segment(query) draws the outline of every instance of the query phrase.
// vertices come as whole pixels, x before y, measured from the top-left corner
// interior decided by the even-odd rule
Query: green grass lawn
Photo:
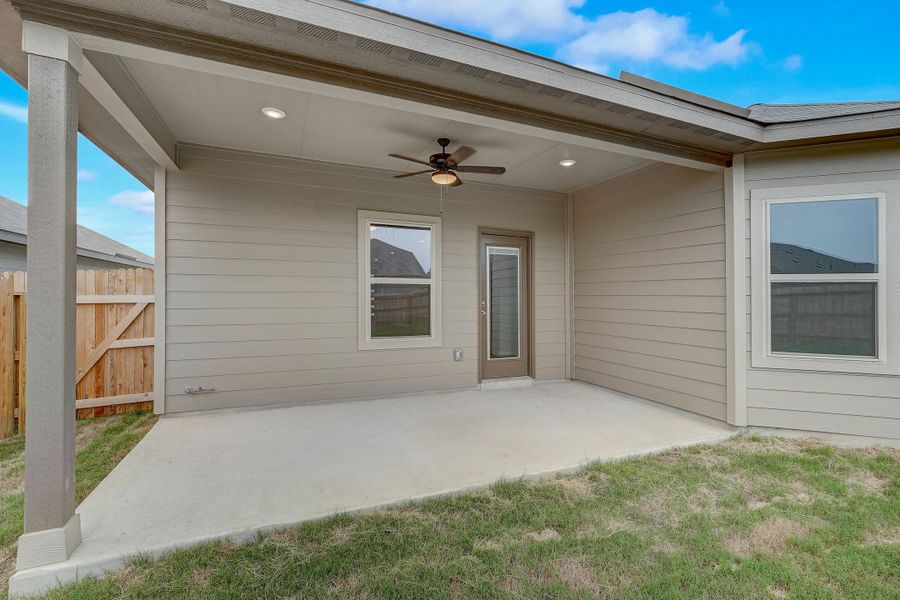
[[[159,561],[137,560],[118,574],[82,582],[50,593],[49,598],[84,599],[123,598],[389,598],[393,599],[534,598],[810,598],[900,598],[900,452],[893,450],[843,450],[819,443],[747,436],[716,445],[670,452],[660,456],[592,466],[575,475],[540,483],[520,482],[498,484],[489,490],[358,516],[339,516],[270,535],[244,545],[221,543],[180,551]]]
[[[115,416],[78,421],[76,431],[76,495],[79,502],[91,492],[96,486],[137,443],[156,421],[154,416],[145,412],[133,412]],[[24,455],[25,435],[20,435],[0,441],[0,579],[0,595],[5,596],[7,580],[14,570],[16,542],[23,530],[23,511]]]

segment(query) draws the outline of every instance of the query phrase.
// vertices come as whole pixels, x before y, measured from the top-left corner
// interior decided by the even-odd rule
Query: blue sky
[[[672,0],[616,0],[456,0],[450,4],[425,0],[366,0],[370,4],[457,29],[613,76],[626,70],[739,105],[761,102],[779,103],[900,99],[900,1],[839,1],[809,2],[713,0],[676,1]],[[147,253],[153,252],[152,198],[146,188],[83,137],[79,141],[79,222]],[[26,199],[26,92],[4,74],[0,76],[0,194],[24,203]]]

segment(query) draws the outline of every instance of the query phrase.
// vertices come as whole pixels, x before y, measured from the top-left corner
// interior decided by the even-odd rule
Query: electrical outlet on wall
[[[462,361],[463,359],[463,349],[461,348],[456,348],[453,353],[454,361]]]

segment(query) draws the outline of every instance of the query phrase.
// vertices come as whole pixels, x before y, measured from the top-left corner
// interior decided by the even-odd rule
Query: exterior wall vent
[[[599,99],[586,96],[578,95],[574,100],[574,102],[585,106],[594,107],[598,106],[602,101]]]
[[[465,64],[459,64],[456,69],[456,72],[462,74],[480,79],[484,79],[488,75],[488,70],[480,68]]]
[[[327,28],[314,25],[307,23],[297,23],[297,32],[300,34],[332,42],[337,41],[339,35],[337,31]]]
[[[232,18],[272,27],[276,26],[276,17],[274,15],[253,9],[234,5],[229,5],[230,14]]]
[[[208,10],[208,6],[206,0],[168,0],[169,2],[201,10]]]
[[[441,67],[445,60],[436,56],[420,52],[414,51],[408,56],[408,61],[435,68]]]
[[[506,75],[503,75],[498,82],[503,85],[519,89],[523,89],[528,86],[529,82],[526,80]]]
[[[556,88],[548,86],[542,86],[538,92],[539,94],[556,98],[560,98],[566,95],[566,91]]]
[[[390,55],[394,47],[392,45],[365,38],[358,38],[355,45],[357,48],[371,52],[384,55]]]

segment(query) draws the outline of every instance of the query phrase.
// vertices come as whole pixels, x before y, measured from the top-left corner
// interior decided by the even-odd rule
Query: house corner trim
[[[745,231],[746,211],[744,155],[734,155],[732,166],[725,170],[725,227],[726,249],[726,341],[727,363],[727,422],[732,425],[742,427],[747,425],[747,322],[746,253]]]

